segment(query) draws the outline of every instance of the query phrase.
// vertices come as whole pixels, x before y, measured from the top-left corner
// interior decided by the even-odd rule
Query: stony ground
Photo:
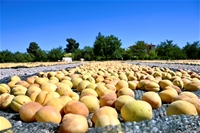
[[[200,133],[200,116],[186,116],[184,115],[167,117],[165,113],[165,110],[168,104],[164,104],[161,108],[153,111],[153,119],[137,123],[135,122],[128,122],[126,123],[122,121],[121,127],[115,126],[116,127],[110,126],[103,128],[96,128],[98,129],[91,128],[87,131],[90,133],[95,132],[99,133],[116,132],[121,129],[123,132],[130,133],[139,133],[143,132],[150,133],[167,133],[184,132],[186,133],[191,132],[196,133]],[[24,133],[30,132],[37,133],[35,132],[46,133],[50,132],[53,133],[57,133],[59,125],[52,123],[27,123],[20,121],[18,114],[10,110],[0,111],[0,115],[7,117],[13,125],[12,131],[16,133]],[[55,71],[73,67],[81,65],[81,63],[77,63],[75,64],[64,64],[52,66],[42,66],[31,68],[19,68],[0,69],[0,83],[7,83],[10,77],[14,75],[18,75],[23,79],[25,79],[31,75],[34,75],[42,71]],[[178,69],[189,70],[194,71],[200,74],[200,65],[196,64],[189,65],[185,64],[170,63],[168,64],[164,63],[152,62],[140,62],[134,61],[136,62],[126,62],[129,63],[154,67],[156,66],[161,67],[166,67],[171,69],[175,71]],[[144,92],[140,90],[135,90],[135,99],[141,99],[141,97]],[[200,90],[194,93],[200,98]],[[119,118],[120,120],[120,115]]]

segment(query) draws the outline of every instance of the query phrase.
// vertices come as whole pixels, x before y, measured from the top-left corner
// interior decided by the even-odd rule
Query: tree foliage
[[[81,58],[83,58],[82,50],[81,49],[77,49],[73,51],[75,52],[72,53],[72,59],[74,60],[78,60],[79,62]]]
[[[173,40],[167,40],[165,41],[160,43],[156,48],[157,55],[161,58],[159,59],[183,59],[185,58],[185,54],[181,51],[180,47],[177,46],[177,44],[173,44]]]
[[[85,60],[89,61],[94,60],[95,55],[92,47],[88,46],[85,46],[82,51],[83,56],[84,60]]]
[[[30,46],[27,48],[27,53],[32,54],[36,56],[37,55],[39,50],[41,50],[39,46],[36,42],[32,42],[28,45]]]
[[[36,42],[32,42],[28,45],[30,46],[27,48],[27,53],[32,54],[34,57],[33,61],[45,61],[47,58],[47,53],[43,50],[41,50],[41,49],[37,43]]]
[[[0,52],[0,61],[1,63],[8,62],[15,62],[14,54],[10,51],[8,50],[4,50]]]
[[[133,56],[137,58],[138,59],[144,59],[148,57],[147,50],[148,47],[147,46],[145,42],[143,41],[137,41],[136,44],[131,46],[130,48],[133,54]]]
[[[30,62],[43,61],[41,62],[50,61],[57,61],[62,59],[62,57],[72,57],[72,59],[80,61],[81,57],[88,61],[96,60],[100,61],[105,60],[125,60],[144,59],[148,59],[152,60],[157,59],[172,59],[170,60],[179,59],[200,59],[200,42],[196,41],[192,43],[187,42],[187,44],[181,49],[178,45],[173,43],[173,40],[166,40],[157,45],[155,49],[149,49],[149,46],[143,41],[138,41],[133,45],[127,48],[128,49],[121,48],[122,43],[120,39],[119,39],[113,35],[105,36],[99,32],[95,39],[94,44],[93,42],[93,47],[87,46],[86,45],[83,49],[79,49],[79,43],[75,40],[71,38],[66,39],[67,43],[67,48],[63,49],[61,45],[57,48],[54,48],[49,51],[42,50],[36,42],[30,42],[29,46],[26,50],[28,51],[24,53],[17,52],[13,53],[11,51],[7,50],[0,51],[0,63],[9,62]]]
[[[59,48],[54,48],[49,51],[48,54],[48,60],[53,61],[63,60],[62,59],[63,55],[64,57],[64,52],[62,46],[57,47]]]
[[[105,36],[103,35],[99,32],[93,45],[94,47],[94,52],[97,57],[101,57],[103,59],[107,60],[113,58],[119,57],[120,59],[122,56],[123,55],[119,55],[120,48],[122,44],[121,45],[121,40],[120,40],[116,37],[113,35]]]
[[[97,58],[100,57],[104,57],[105,51],[104,52],[106,45],[106,40],[104,35],[103,35],[99,32],[93,45],[94,47],[94,51],[95,55]]]
[[[71,38],[69,38],[65,40],[69,43],[65,46],[67,47],[64,49],[66,53],[71,53],[75,52],[75,49],[76,51],[79,47],[79,43],[77,42],[75,42],[77,41]]]
[[[186,55],[187,59],[200,59],[200,45],[199,41],[196,41],[192,43],[192,44],[188,42],[187,43],[183,48],[183,51]]]

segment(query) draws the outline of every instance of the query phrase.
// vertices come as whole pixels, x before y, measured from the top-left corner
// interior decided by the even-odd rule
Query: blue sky
[[[25,0],[21,1],[17,0],[1,0],[1,22],[0,20],[1,26],[0,51],[7,49],[12,52],[26,52],[26,50],[29,46],[30,42],[36,42],[42,50],[48,51],[52,49],[61,46],[65,48],[67,43],[66,38],[74,38],[80,44],[79,48],[84,48],[84,46],[92,46],[99,31],[106,36],[113,35],[121,39],[122,45],[123,48],[127,48],[139,40],[143,40],[147,43],[151,43],[157,45],[161,42],[167,40],[173,40],[175,44],[182,48],[188,42],[192,43],[196,41],[200,40],[200,4],[199,0],[131,0],[112,0],[108,1],[98,0],[72,1],[57,0],[59,1],[51,0],[31,0],[27,1]]]

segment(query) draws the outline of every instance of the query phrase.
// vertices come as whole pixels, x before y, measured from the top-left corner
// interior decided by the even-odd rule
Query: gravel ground
[[[139,65],[141,65],[153,67],[157,67],[170,68],[172,70],[176,71],[177,69],[190,70],[195,72],[200,73],[200,65],[196,64],[191,65],[181,64],[169,63],[171,64],[158,63],[144,62],[127,62],[129,63]]]
[[[74,68],[75,66],[79,66],[82,64],[78,63],[80,64],[71,64],[59,65],[44,67],[39,66],[41,67],[27,68],[14,68],[4,69],[0,69],[0,83],[7,83],[9,80],[11,76],[17,75],[21,77],[22,79],[26,79],[26,77],[28,77],[32,75],[36,75],[39,72],[55,71],[56,71],[68,68]]]
[[[119,114],[119,120],[122,122],[121,127],[117,126],[108,126],[104,128],[89,128],[88,133],[105,133],[110,132],[114,133],[120,131],[128,133],[190,133],[200,133],[200,116],[188,116],[184,115],[174,116],[167,117],[165,111],[169,104],[163,104],[159,109],[153,110],[153,117],[151,120],[139,122],[124,122]],[[8,118],[11,122],[13,126],[11,130],[15,133],[25,133],[30,132],[34,133],[38,132],[43,133],[57,133],[58,131],[59,125],[52,123],[37,123],[39,122],[31,123],[27,123],[20,121],[19,115],[11,110],[7,109],[9,110],[3,111],[0,110],[0,116],[4,116]],[[45,67],[26,68],[8,69],[0,69],[0,83],[7,83],[12,75],[20,75],[21,79],[25,79],[30,76],[36,74],[41,71],[45,72],[48,71],[52,71],[61,70],[67,68],[71,68],[82,64],[69,64],[65,65],[60,65]],[[171,64],[154,63],[134,62],[126,62],[129,63],[154,67],[164,67],[169,68],[175,71],[176,69],[191,70],[200,73],[200,65],[193,65]],[[144,91],[139,90],[135,90],[135,99],[140,99]],[[195,92],[194,92],[200,99],[200,90]]]

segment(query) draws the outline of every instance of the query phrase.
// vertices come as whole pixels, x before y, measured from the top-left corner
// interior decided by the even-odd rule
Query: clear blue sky
[[[0,51],[7,49],[12,52],[26,52],[26,50],[29,46],[30,42],[36,42],[42,50],[48,51],[52,49],[61,46],[65,48],[67,43],[66,38],[72,38],[79,42],[81,50],[85,46],[92,46],[99,31],[106,36],[113,34],[121,40],[123,48],[127,48],[139,40],[143,40],[147,43],[152,43],[156,45],[165,40],[173,40],[175,44],[182,48],[188,42],[192,43],[200,40],[200,4],[199,0],[141,0],[143,1],[135,0],[124,1],[120,0],[105,1],[97,0],[84,1],[44,0],[30,0],[28,1],[24,0],[20,1],[16,0],[1,0],[1,30],[0,28],[1,34]]]

